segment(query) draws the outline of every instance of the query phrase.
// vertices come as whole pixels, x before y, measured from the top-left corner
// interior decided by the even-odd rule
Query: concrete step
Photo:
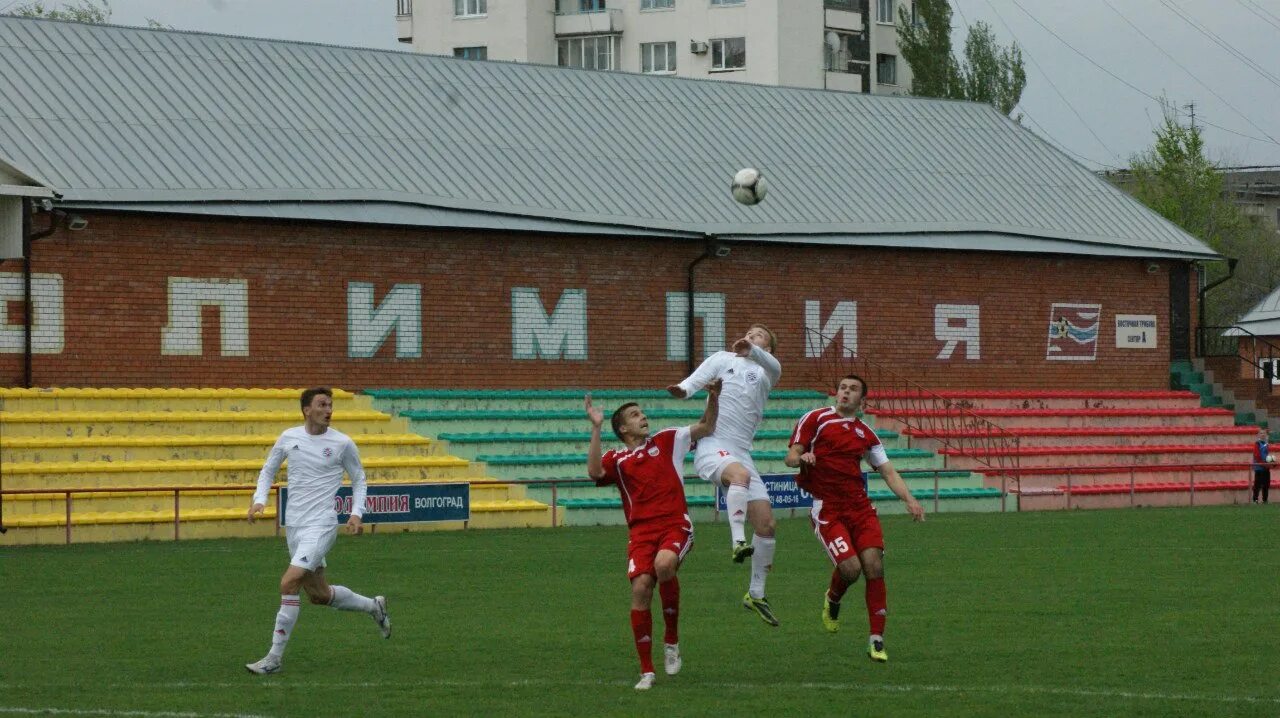
[[[1020,465],[1040,465],[1062,467],[1133,466],[1162,465],[1247,463],[1252,458],[1252,448],[1246,445],[1208,446],[1168,445],[1136,447],[1095,446],[1029,448],[1006,452],[993,452],[987,457],[1000,456],[1016,458]],[[949,468],[979,470],[989,465],[974,457],[954,454],[947,450],[942,450]]]
[[[1221,426],[1151,427],[1122,426],[1110,427],[1019,429],[1016,434],[1020,448],[1057,447],[1088,445],[1097,446],[1141,446],[1166,444],[1196,445],[1241,443],[1250,441],[1255,433],[1254,427]],[[931,432],[919,433],[908,429],[907,435],[910,447],[934,451],[944,448],[944,439],[949,442],[964,441],[968,447],[985,435],[980,432]]]
[[[0,457],[6,463],[105,461],[202,460],[265,460],[278,435],[210,435],[188,436],[161,435],[157,436],[117,436],[78,438],[52,437],[0,437]],[[415,434],[367,434],[352,436],[364,457],[443,455],[441,444]]]

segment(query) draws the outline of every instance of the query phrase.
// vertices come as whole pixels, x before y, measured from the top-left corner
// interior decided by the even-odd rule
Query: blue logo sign
[[[761,476],[770,498],[771,507],[777,509],[811,508],[813,500],[812,495],[797,486],[795,475],[787,474],[767,474]],[[722,512],[727,511],[723,491],[723,487],[717,486],[717,502],[718,510]]]
[[[469,483],[430,483],[426,484],[377,484],[368,486],[362,520],[366,524],[465,521],[470,519]],[[345,523],[351,514],[352,491],[350,486],[341,486],[334,499],[338,523]],[[287,525],[286,518],[288,487],[280,489],[279,521],[281,525]]]

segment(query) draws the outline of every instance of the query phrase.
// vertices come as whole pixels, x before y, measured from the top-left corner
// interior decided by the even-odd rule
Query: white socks
[[[745,524],[747,516],[748,494],[747,488],[739,485],[731,485],[725,493],[726,508],[731,535],[731,539],[734,544],[745,541]]]
[[[373,599],[356,594],[346,587],[338,585],[332,585],[332,598],[329,605],[337,610],[356,611],[371,613],[375,610],[375,604]]]
[[[275,626],[272,637],[272,646],[268,654],[277,658],[281,658],[300,612],[300,601],[298,595],[282,595],[280,607],[276,617]]]
[[[772,537],[765,538],[755,533],[753,537],[754,552],[751,558],[752,566],[752,572],[749,587],[749,595],[754,598],[763,598],[765,594],[765,585],[768,574],[772,568],[773,561],[776,545],[776,539]]]

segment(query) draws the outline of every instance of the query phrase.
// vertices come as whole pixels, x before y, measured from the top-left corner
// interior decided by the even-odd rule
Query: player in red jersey
[[[911,494],[902,478],[890,463],[883,446],[872,429],[856,417],[867,388],[865,381],[853,374],[841,379],[837,387],[835,406],[816,409],[803,416],[797,424],[785,462],[789,467],[799,468],[798,485],[814,497],[810,520],[815,532],[836,567],[824,599],[823,624],[829,632],[838,632],[840,600],[847,589],[862,573],[866,578],[866,602],[870,626],[867,654],[874,662],[888,661],[883,638],[887,609],[886,591],[883,576],[883,537],[876,510],[868,496],[860,462],[865,456],[917,522],[924,520],[924,510]]]
[[[664,668],[668,676],[678,674],[682,664],[678,643],[679,585],[676,572],[693,543],[693,525],[687,509],[683,483],[683,464],[693,442],[710,435],[715,430],[721,384],[717,381],[707,386],[708,398],[703,417],[692,426],[666,429],[651,435],[647,417],[635,402],[623,404],[612,414],[612,429],[627,448],[601,453],[602,411],[594,407],[589,393],[585,398],[586,412],[592,427],[587,463],[589,476],[600,486],[611,484],[618,486],[629,531],[627,574],[632,586],[631,623],[642,672],[636,690],[649,690],[656,678],[652,657],[652,621],[651,606],[654,584],[658,584],[665,624]]]

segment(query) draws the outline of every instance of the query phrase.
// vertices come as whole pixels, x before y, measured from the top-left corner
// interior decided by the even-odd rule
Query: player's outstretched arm
[[[906,504],[908,511],[915,521],[924,521],[924,509],[920,504],[911,494],[903,479],[891,463],[885,462],[876,468],[887,485],[894,494]]]
[[[779,361],[768,351],[752,343],[749,343],[749,351],[745,356],[759,364],[768,376],[770,380],[771,385],[776,384],[780,378],[781,372],[781,366]]]
[[[603,421],[603,412],[593,406],[591,396],[588,392],[585,397],[584,402],[586,413],[592,427],[587,459],[588,475],[594,480],[604,479],[605,473],[602,464],[601,430]]]
[[[706,358],[694,372],[678,384],[668,386],[667,391],[676,398],[688,398],[717,378],[722,368],[723,363],[728,355],[720,351]]]
[[[784,459],[784,464],[792,468],[798,468],[804,465],[813,466],[816,462],[816,456],[811,452],[806,452],[804,443],[796,443],[791,445],[787,455]]]
[[[691,441],[695,442],[714,433],[718,420],[719,400],[722,384],[721,380],[717,379],[706,386],[708,397],[704,413],[698,422],[690,427]]]

